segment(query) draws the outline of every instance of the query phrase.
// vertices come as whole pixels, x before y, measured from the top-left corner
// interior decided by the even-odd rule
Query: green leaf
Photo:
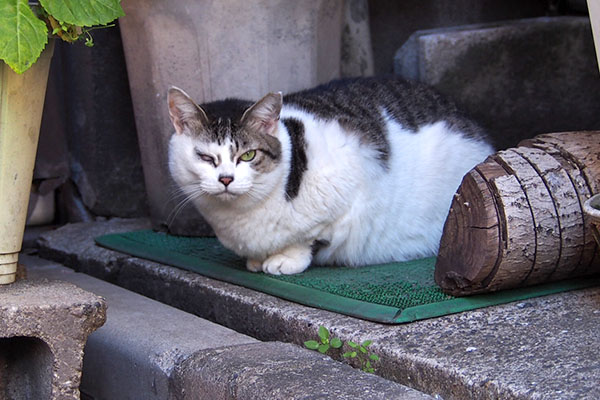
[[[364,354],[368,353],[367,352],[367,349],[363,346],[359,346],[359,351]]]
[[[372,344],[372,340],[367,340],[363,342],[362,345],[363,346],[366,348],[367,347],[371,345]]]
[[[358,344],[354,343],[356,342],[348,341],[347,343],[350,347],[354,348],[358,348]]]
[[[368,357],[372,360],[375,361],[379,361],[380,359],[380,357],[379,356],[375,354],[372,354]]]
[[[330,346],[327,344],[320,344],[318,347],[318,351],[323,354],[327,352],[329,350]]]
[[[304,342],[305,347],[312,350],[316,350],[319,346],[319,344],[317,341],[313,340],[309,340]]]
[[[59,21],[68,23],[79,26],[90,26],[107,24],[124,15],[123,9],[120,4],[120,0],[39,0],[46,11]]]
[[[347,352],[343,354],[343,357],[346,358],[352,358],[356,357],[356,352]]]
[[[27,0],[14,0],[10,1],[2,0],[0,4],[0,59],[4,60],[14,71],[20,74],[27,70],[39,57],[47,42],[47,28],[44,22],[37,18],[29,6]]]
[[[339,338],[333,338],[330,343],[333,348],[337,349],[342,347],[343,343]]]
[[[320,326],[318,331],[318,335],[325,344],[328,340],[330,335],[328,329],[323,326]]]

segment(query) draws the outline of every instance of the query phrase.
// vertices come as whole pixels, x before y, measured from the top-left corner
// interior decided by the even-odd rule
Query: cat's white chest
[[[209,213],[204,213],[222,244],[238,254],[249,258],[264,259],[276,249],[281,248],[294,237],[298,235],[298,231],[284,204],[276,204],[279,202],[268,202],[252,210],[241,212],[229,209],[213,210]]]

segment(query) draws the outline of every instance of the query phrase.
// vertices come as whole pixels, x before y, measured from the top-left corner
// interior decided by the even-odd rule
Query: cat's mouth
[[[217,193],[213,195],[221,200],[225,200],[227,201],[229,200],[233,200],[239,197],[239,194],[238,194],[227,189],[224,189],[224,190],[218,193]]]

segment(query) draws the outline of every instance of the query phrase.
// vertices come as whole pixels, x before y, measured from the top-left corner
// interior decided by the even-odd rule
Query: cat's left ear
[[[241,119],[241,123],[245,125],[249,129],[263,134],[276,135],[277,131],[277,127],[283,102],[281,92],[269,93],[245,111]]]

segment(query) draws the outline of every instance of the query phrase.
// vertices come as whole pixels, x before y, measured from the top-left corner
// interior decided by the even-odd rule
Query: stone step
[[[92,238],[98,235],[147,227],[149,221],[113,219],[105,222],[73,224],[43,234],[38,242],[40,256],[58,261],[73,268],[104,278],[116,284],[217,323],[262,341],[278,341],[301,345],[306,340],[315,338],[318,327],[322,324],[343,341],[374,341],[370,348],[382,358],[375,366],[378,375],[428,394],[446,399],[592,399],[600,399],[600,371],[597,358],[600,348],[597,332],[600,321],[600,287],[554,295],[401,325],[383,325],[304,306],[238,286],[222,282],[180,269],[130,256],[96,246]],[[216,350],[195,364],[206,366],[215,360],[211,368],[216,369],[222,353]],[[223,387],[234,384],[236,373],[230,373],[228,380],[219,383]],[[260,360],[252,359],[253,368],[261,369]],[[247,346],[258,346],[255,342]]]
[[[427,399],[431,397],[415,390],[372,374],[368,374],[327,357],[292,344],[276,342],[261,342],[248,336],[101,280],[40,258],[23,255],[20,262],[26,264],[30,282],[41,282],[47,279],[65,281],[103,297],[108,305],[106,324],[89,337],[85,350],[81,388],[82,398],[95,400],[142,399],[286,399],[311,398],[360,399]]]

